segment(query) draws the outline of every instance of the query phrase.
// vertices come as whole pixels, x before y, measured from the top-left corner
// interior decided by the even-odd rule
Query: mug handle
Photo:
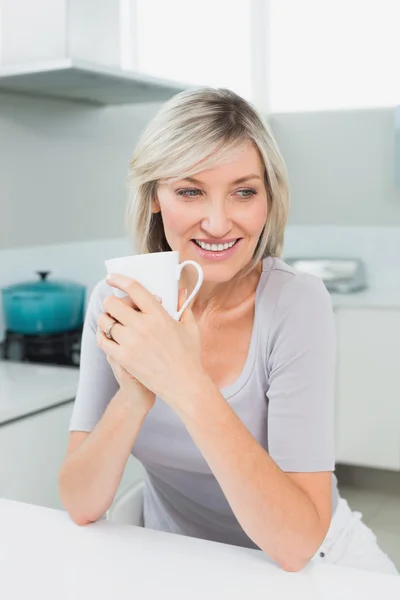
[[[176,314],[175,318],[179,321],[183,313],[189,304],[195,296],[199,290],[202,284],[204,276],[203,271],[201,267],[197,262],[191,260],[187,260],[177,265],[177,280],[179,281],[182,271],[186,266],[190,265],[194,266],[197,270],[198,274],[198,279],[196,284],[192,292],[185,302],[181,308]]]

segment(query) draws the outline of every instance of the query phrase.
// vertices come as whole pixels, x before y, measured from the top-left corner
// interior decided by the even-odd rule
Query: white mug
[[[200,289],[203,281],[203,270],[197,262],[190,260],[179,263],[179,251],[168,251],[128,256],[106,260],[105,265],[108,273],[119,273],[136,280],[150,292],[162,299],[162,305],[175,320],[179,320],[186,308]],[[198,273],[198,280],[192,292],[178,312],[178,301],[179,281],[183,268],[189,265],[195,266]],[[114,295],[121,298],[127,295],[117,288],[113,288]]]

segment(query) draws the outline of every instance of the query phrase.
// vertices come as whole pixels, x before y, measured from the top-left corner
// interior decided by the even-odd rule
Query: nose
[[[201,223],[203,230],[207,232],[211,237],[218,238],[222,238],[226,236],[231,229],[231,220],[227,212],[227,206],[222,202],[220,203],[211,203],[208,207],[207,214]]]

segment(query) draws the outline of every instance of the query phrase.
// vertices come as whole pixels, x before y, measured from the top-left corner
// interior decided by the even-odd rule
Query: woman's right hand
[[[121,392],[131,401],[138,405],[147,414],[151,409],[155,402],[155,394],[146,387],[138,380],[134,377],[110,356],[107,355],[107,360],[113,371],[115,377],[120,387]],[[96,337],[98,341],[104,335],[108,328],[114,321],[108,313],[102,313],[98,320],[98,325]],[[183,289],[179,290],[178,307],[178,311],[187,299]],[[134,310],[138,310],[138,308],[128,296],[120,299]],[[157,297],[160,302],[163,300]]]
[[[110,356],[107,355],[107,360],[112,369],[121,391],[128,400],[139,406],[141,410],[146,414],[151,410],[155,402],[155,394],[146,387],[129,373]]]
[[[110,356],[106,355],[107,360],[111,368],[123,394],[128,400],[136,405],[147,414],[151,409],[155,402],[155,394],[134,377]],[[105,333],[107,329],[114,321],[108,313],[102,313],[98,320],[98,325],[96,337],[98,342]],[[133,304],[130,298],[126,297],[120,299],[126,304],[135,310],[139,310]]]

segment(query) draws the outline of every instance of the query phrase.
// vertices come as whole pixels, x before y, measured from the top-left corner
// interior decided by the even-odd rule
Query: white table
[[[217,599],[222,600],[280,599],[309,600],[400,600],[400,577],[338,567],[330,565],[310,564],[300,573],[288,573],[271,564],[261,551],[250,550],[103,521],[84,527],[76,526],[65,512],[6,500],[0,499],[0,597],[5,600],[26,600],[30,598],[45,600],[134,600],[168,598],[179,600]]]

